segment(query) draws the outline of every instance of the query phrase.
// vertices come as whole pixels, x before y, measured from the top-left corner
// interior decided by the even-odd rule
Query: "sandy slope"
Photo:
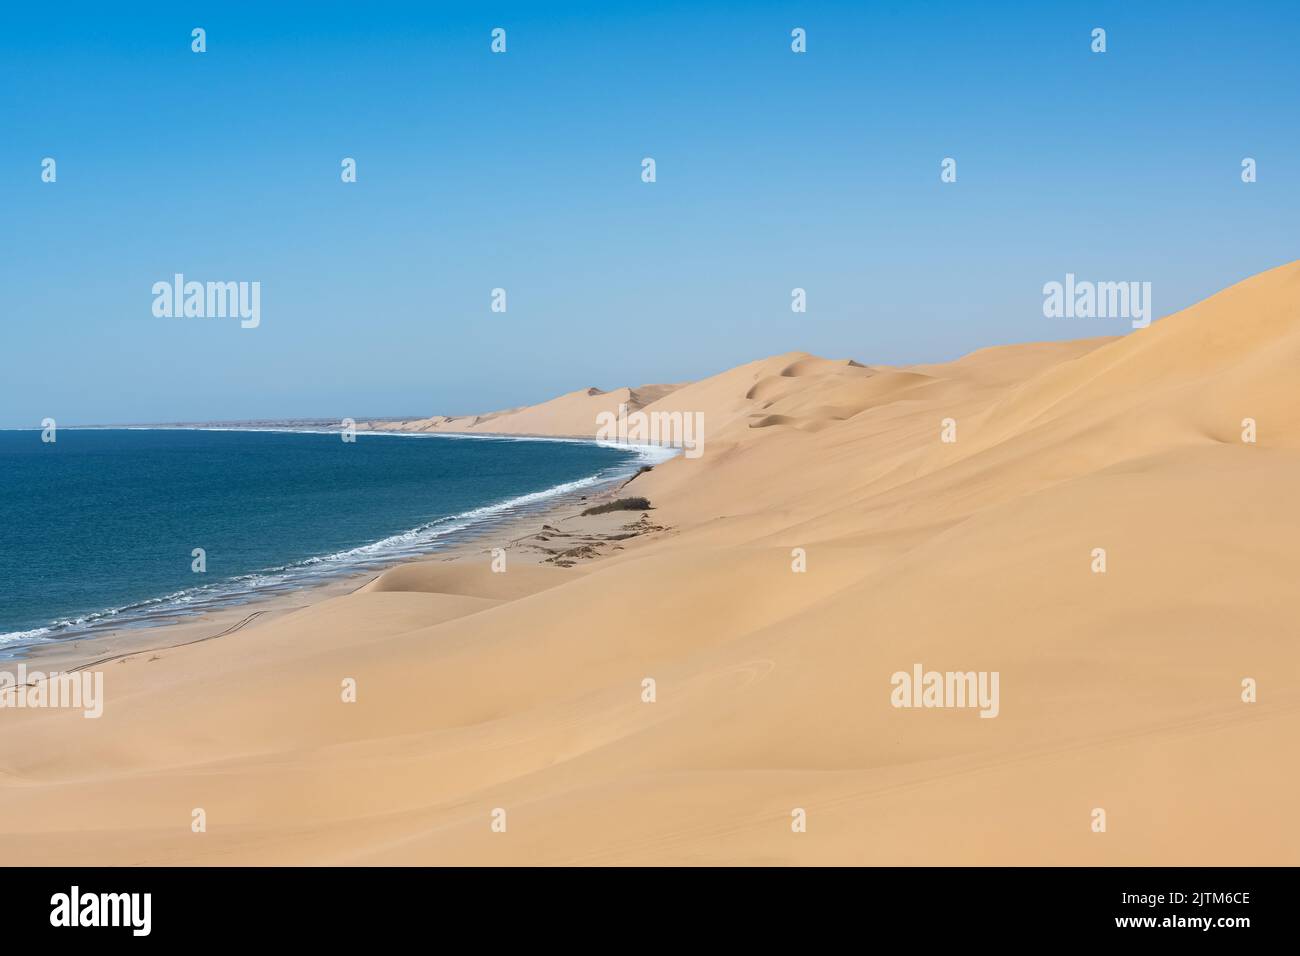
[[[493,575],[486,559],[406,565],[364,589],[227,637],[106,667],[108,708],[99,722],[60,712],[0,712],[0,825],[8,862],[617,863],[1300,863],[1295,747],[1300,731],[1300,658],[1295,609],[1300,513],[1300,263],[1260,275],[1124,338],[990,348],[949,364],[892,370],[790,353],[646,398],[645,409],[703,411],[709,432],[704,456],[677,459],[636,480],[664,531],[631,537],[601,559],[566,569],[515,563]],[[998,671],[1001,713],[892,708],[890,676],[919,662],[928,669]],[[575,393],[534,409],[501,414],[489,430],[579,433],[601,397]],[[344,677],[358,680],[358,703],[339,701]],[[208,832],[190,832],[193,807],[207,810]],[[1244,417],[1258,421],[1258,443],[1240,441]],[[791,832],[791,809],[807,810],[807,833]],[[1258,681],[1258,703],[1241,701],[1242,679]],[[807,572],[791,571],[792,548],[806,549]],[[491,831],[493,808],[507,810],[507,832]],[[940,442],[943,419],[956,420],[957,442]],[[1107,573],[1091,572],[1096,547],[1107,549]],[[1093,808],[1106,809],[1107,832],[1092,832]],[[656,680],[657,701],[641,702],[644,677]]]
[[[538,405],[470,416],[437,416],[432,418],[397,422],[366,422],[358,424],[358,428],[404,431],[560,436],[584,436],[594,434],[597,414],[607,412],[617,415],[620,405],[626,406],[628,412],[635,412],[681,387],[670,383],[632,388],[624,387],[608,391],[593,387],[568,393]]]

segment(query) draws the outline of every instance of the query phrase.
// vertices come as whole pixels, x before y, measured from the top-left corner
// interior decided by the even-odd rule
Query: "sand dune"
[[[477,415],[452,417],[443,416],[409,421],[360,423],[359,428],[403,431],[557,436],[590,436],[594,434],[596,417],[602,412],[617,414],[621,404],[630,412],[635,412],[676,390],[680,386],[671,384],[657,384],[633,388],[623,387],[608,391],[592,387],[571,392],[537,405]]]
[[[601,548],[602,557],[565,569],[515,561],[495,575],[486,555],[396,567],[362,590],[207,642],[105,666],[108,703],[100,721],[61,711],[0,711],[0,827],[9,863],[1296,864],[1300,859],[1295,742],[1300,732],[1300,656],[1293,597],[1300,572],[1300,412],[1294,370],[1300,366],[1300,262],[1266,272],[1125,337],[988,348],[952,363],[896,369],[789,352],[686,385],[571,393],[541,405],[477,418],[427,419],[394,428],[591,435],[598,410],[702,411],[709,441],[701,458],[678,457],[635,480],[658,528]],[[938,671],[998,672],[999,712],[893,707],[891,676],[919,664]],[[340,701],[343,679],[357,680],[357,703]],[[191,833],[191,811],[206,810],[207,833]],[[1255,419],[1258,441],[1242,441],[1244,418]],[[1245,678],[1257,682],[1258,702],[1242,701]],[[807,832],[792,832],[794,810],[806,811]],[[494,810],[505,810],[506,832],[492,830]],[[1094,832],[1094,810],[1105,810],[1106,832]]]

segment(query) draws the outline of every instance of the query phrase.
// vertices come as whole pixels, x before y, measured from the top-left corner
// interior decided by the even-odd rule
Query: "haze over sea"
[[[58,429],[56,441],[45,443],[39,430],[0,431],[0,655],[28,645],[125,626],[156,623],[352,571],[381,566],[487,531],[510,519],[634,472],[638,465],[664,457],[659,452],[580,441],[450,436],[358,434],[351,444],[334,432],[167,429]],[[193,571],[195,549],[204,549],[206,572]]]

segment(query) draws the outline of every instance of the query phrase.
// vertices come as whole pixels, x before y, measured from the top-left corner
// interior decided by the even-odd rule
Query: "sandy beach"
[[[1300,858],[1295,742],[1300,733],[1300,658],[1295,609],[1300,469],[1300,262],[1267,271],[1126,336],[992,347],[944,364],[890,367],[794,352],[756,360],[692,383],[575,392],[536,406],[485,415],[361,426],[542,435],[592,435],[600,411],[701,414],[708,434],[702,455],[674,457],[599,500],[644,495],[652,507],[581,517],[582,501],[451,553],[300,595],[247,622],[208,619],[39,659],[48,668],[104,661],[104,716],[38,709],[0,711],[0,829],[7,864],[877,864],[1294,865]],[[893,677],[914,670],[998,674],[996,716],[965,706],[897,706]]]

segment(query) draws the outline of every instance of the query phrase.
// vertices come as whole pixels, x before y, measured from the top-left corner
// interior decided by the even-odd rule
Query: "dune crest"
[[[617,414],[620,406],[626,406],[628,412],[635,412],[676,390],[679,386],[673,383],[619,388],[607,391],[594,386],[570,392],[540,404],[469,416],[436,416],[426,419],[395,421],[371,421],[358,424],[363,429],[398,431],[530,435],[557,437],[589,437],[595,434],[597,417],[602,413]]]

